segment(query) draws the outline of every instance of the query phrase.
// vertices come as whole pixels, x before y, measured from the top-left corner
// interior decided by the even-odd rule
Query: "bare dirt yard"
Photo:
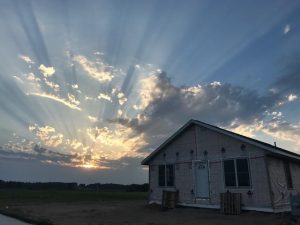
[[[165,211],[158,205],[147,205],[147,193],[143,192],[120,192],[67,190],[69,191],[55,190],[36,190],[14,189],[0,189],[0,213],[20,219],[31,224],[44,225],[202,225],[293,225],[300,224],[300,218],[296,218],[292,217],[287,214],[276,214],[252,212],[244,212],[239,216],[224,215],[220,214],[219,210],[214,210],[194,208],[185,208],[181,207]]]
[[[272,214],[253,212],[244,212],[240,215],[236,216],[226,215],[221,215],[218,210],[213,210],[193,208],[176,208],[171,210],[163,211],[160,206],[154,205],[147,205],[145,200],[135,200],[117,201],[102,201],[59,203],[37,204],[27,204],[11,206],[13,209],[21,211],[25,214],[33,218],[39,218],[50,222],[56,225],[180,225],[184,224],[189,225],[198,225],[200,224],[211,225],[279,225],[300,224],[300,221],[292,218],[285,214]]]

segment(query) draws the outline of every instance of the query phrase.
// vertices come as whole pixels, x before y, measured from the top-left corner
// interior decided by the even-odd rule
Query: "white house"
[[[212,208],[220,208],[220,194],[228,191],[242,194],[242,208],[246,210],[252,210],[268,212],[275,212],[290,211],[289,197],[290,193],[295,194],[300,192],[300,155],[257,140],[253,139],[196,120],[192,120],[187,123],[142,161],[142,165],[149,165],[149,202],[160,204],[162,199],[162,191],[166,189],[177,190],[179,195],[178,200],[178,205]]]

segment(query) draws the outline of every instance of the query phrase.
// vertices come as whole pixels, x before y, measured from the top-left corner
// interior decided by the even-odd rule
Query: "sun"
[[[100,168],[96,165],[92,164],[84,164],[77,166],[85,169],[98,169]]]

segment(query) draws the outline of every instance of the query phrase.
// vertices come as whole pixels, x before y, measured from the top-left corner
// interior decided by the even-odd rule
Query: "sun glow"
[[[102,169],[102,168],[96,165],[92,164],[84,164],[77,166],[85,169]]]

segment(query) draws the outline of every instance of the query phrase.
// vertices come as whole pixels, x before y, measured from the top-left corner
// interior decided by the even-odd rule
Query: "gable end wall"
[[[242,193],[242,204],[247,207],[271,208],[271,197],[266,164],[265,161],[265,151],[252,145],[247,144],[228,136],[197,125],[190,127],[182,133],[172,142],[163,148],[149,163],[150,181],[150,201],[161,202],[163,187],[158,187],[158,165],[166,163],[170,163],[175,164],[175,186],[179,193],[179,202],[184,203],[188,203],[212,205],[219,205],[219,194],[228,191]],[[252,184],[250,188],[233,188],[229,189],[225,187],[224,183],[223,164],[223,159],[238,158],[243,157],[249,158],[249,164]],[[194,160],[208,160],[210,167],[210,199],[206,200],[196,199],[194,195],[194,188],[192,162]],[[242,143],[246,146],[246,150],[241,150]],[[225,148],[225,153],[222,153],[221,148]],[[193,150],[194,154],[190,154],[191,150]],[[180,152],[177,158],[176,152]],[[207,155],[203,154],[206,150]],[[248,194],[249,190],[252,194]]]

